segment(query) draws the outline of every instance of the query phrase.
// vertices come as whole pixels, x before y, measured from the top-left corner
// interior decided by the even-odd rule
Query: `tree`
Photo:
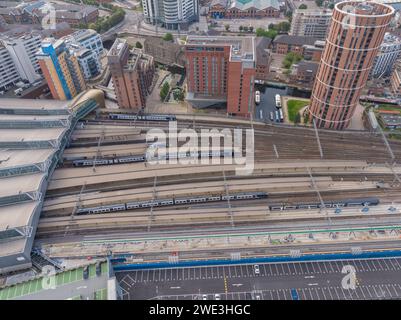
[[[315,0],[316,5],[319,7],[321,7],[323,4],[323,0]]]
[[[329,4],[329,9],[334,9],[335,4],[334,3],[330,3],[332,4]]]
[[[252,32],[254,31],[254,27],[252,26],[249,27],[249,32],[253,33]]]
[[[183,101],[185,97],[184,91],[183,90],[178,88],[173,91],[174,99],[178,101]]]
[[[289,69],[290,69],[292,65],[297,63],[303,59],[302,55],[301,55],[298,53],[293,52],[289,52],[285,57],[282,64],[284,68]]]
[[[144,47],[142,45],[141,42],[137,41],[135,45],[136,48],[141,49]]]
[[[164,101],[166,98],[169,92],[170,88],[170,87],[168,82],[164,82],[164,83],[160,91],[160,95],[161,101]]]
[[[242,32],[244,28],[241,24],[239,27],[239,31]]]
[[[299,7],[299,9],[307,9],[308,8],[306,4],[301,4]]]
[[[291,26],[292,25],[288,22],[284,21],[279,23],[278,23],[277,27],[278,31],[288,32],[290,30]]]
[[[225,30],[228,31],[229,31],[230,27],[230,25],[228,24],[225,25]]]
[[[267,31],[262,28],[257,28],[256,31],[256,36],[259,37],[267,37],[273,39],[275,38],[278,32],[277,31],[272,29],[268,30]]]
[[[301,121],[301,116],[298,112],[295,116],[294,122],[295,124],[299,124]]]
[[[173,41],[173,35],[170,33],[166,33],[163,38],[163,40],[168,41]]]
[[[244,32],[248,32],[248,26],[244,26],[243,29]]]

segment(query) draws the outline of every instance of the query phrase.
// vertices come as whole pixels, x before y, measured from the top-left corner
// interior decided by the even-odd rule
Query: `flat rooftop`
[[[4,207],[0,207],[0,232],[9,228],[19,227],[28,225],[31,218],[32,213],[36,207],[39,203],[39,201],[28,202]],[[7,246],[7,243],[2,243],[0,247],[0,255],[2,249]],[[12,216],[10,218],[10,211],[12,212]]]
[[[55,109],[68,111],[68,102],[64,101],[56,100],[29,99],[3,98],[0,98],[0,109],[10,109],[8,108],[17,109],[30,109],[55,110]]]
[[[43,178],[44,178],[45,174],[41,173],[34,173],[36,174],[23,175],[6,178],[2,178],[0,181],[0,199],[3,197],[13,196],[27,192],[31,192],[39,189],[41,183]]]
[[[250,59],[254,59],[254,37],[237,37],[215,36],[211,37],[201,36],[194,36],[190,35],[187,38],[186,46],[194,46],[192,45],[201,46],[231,46],[231,56],[237,56],[243,58]]]
[[[12,142],[19,141],[17,142],[36,141],[46,141],[59,139],[67,129],[63,127],[61,128],[49,128],[27,129],[0,129],[0,142]]]
[[[31,164],[43,163],[53,155],[55,151],[52,149],[25,150],[11,150],[5,149],[0,151],[0,170],[4,169],[30,165]]]

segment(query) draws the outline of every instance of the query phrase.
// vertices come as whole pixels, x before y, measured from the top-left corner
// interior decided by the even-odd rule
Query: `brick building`
[[[189,36],[185,46],[186,66],[188,86],[188,93],[187,100],[198,107],[205,107],[226,103],[227,113],[235,115],[247,116],[254,111],[254,98],[255,60],[254,37],[211,37]]]
[[[278,0],[212,0],[209,10],[209,16],[212,18],[220,18],[231,19],[250,18],[277,17],[280,17],[280,4]]]
[[[258,80],[267,80],[270,65],[271,61],[271,55],[270,50],[269,48],[271,43],[271,39],[267,37],[256,37],[255,40],[256,63],[256,70],[255,79]]]
[[[138,110],[143,109],[146,105],[146,98],[152,85],[153,77],[155,72],[153,57],[142,53],[142,51],[137,49],[130,51],[126,40],[117,38],[109,51],[107,56],[109,69],[111,73],[114,89],[119,107]]]
[[[365,86],[374,61],[384,37],[385,32],[394,14],[394,8],[388,5],[368,1],[364,2],[358,1],[344,1],[335,5],[326,42],[312,92],[309,110],[311,115],[310,120],[315,119],[317,127],[341,130],[347,128],[353,116],[361,94]],[[350,11],[352,11],[352,20],[348,20]]]
[[[316,38],[304,36],[281,35],[278,35],[273,41],[273,52],[279,54],[285,55],[290,52],[295,52],[304,55],[305,45],[314,45],[318,39]]]

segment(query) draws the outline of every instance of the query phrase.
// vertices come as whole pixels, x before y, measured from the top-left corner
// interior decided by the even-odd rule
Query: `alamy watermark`
[[[227,128],[221,129],[208,129],[202,128],[199,133],[193,129],[185,128],[178,131],[176,121],[169,121],[168,132],[158,128],[153,128],[147,131],[146,140],[149,145],[146,154],[147,163],[152,165],[157,164],[175,164],[188,165],[199,164],[204,165],[213,164],[236,165],[235,172],[238,175],[252,175],[254,168],[254,129],[249,129],[243,130],[239,128],[231,129]],[[242,154],[244,149],[245,155]]]
[[[41,21],[42,28],[46,30],[51,30],[49,29],[55,30],[56,28],[56,10],[53,4],[46,2],[40,9],[41,13],[44,15]]]

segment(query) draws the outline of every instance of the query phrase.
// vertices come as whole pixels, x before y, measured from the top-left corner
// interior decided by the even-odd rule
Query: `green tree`
[[[276,36],[278,32],[277,31],[272,29],[268,30],[266,30],[262,28],[257,28],[256,31],[256,36],[259,37],[268,37],[272,39],[274,39]]]
[[[282,64],[284,68],[289,69],[290,69],[292,65],[297,63],[303,59],[302,55],[301,55],[298,53],[293,52],[289,52],[285,57]]]
[[[253,33],[252,32],[254,31],[254,27],[252,26],[249,27],[249,32]]]
[[[329,6],[329,9],[334,9],[335,4],[334,3],[330,3],[332,4],[329,4],[328,8]]]
[[[239,27],[239,31],[242,32],[244,28],[241,24]]]
[[[307,9],[308,8],[306,4],[301,4],[299,7],[299,9]]]
[[[225,30],[228,31],[229,31],[230,27],[230,25],[228,24],[225,25]]]
[[[168,41],[173,41],[173,35],[170,33],[166,33],[163,38],[163,40]]]
[[[160,91],[160,95],[161,101],[164,101],[166,98],[170,89],[169,83],[168,82],[164,82],[164,83]]]
[[[323,0],[315,0],[316,5],[319,7],[321,7],[323,4]]]
[[[141,42],[137,41],[135,45],[136,48],[141,49],[144,47],[142,45]]]
[[[301,121],[301,116],[298,112],[295,116],[294,122],[295,124],[299,124]]]
[[[248,26],[244,26],[243,29],[244,32],[248,32]]]
[[[175,89],[173,93],[174,97],[175,100],[179,101],[183,101],[185,97],[184,91],[183,90],[178,88],[179,89]]]
[[[290,30],[291,26],[292,25],[288,22],[284,21],[279,23],[278,23],[277,27],[278,31],[288,32]]]

